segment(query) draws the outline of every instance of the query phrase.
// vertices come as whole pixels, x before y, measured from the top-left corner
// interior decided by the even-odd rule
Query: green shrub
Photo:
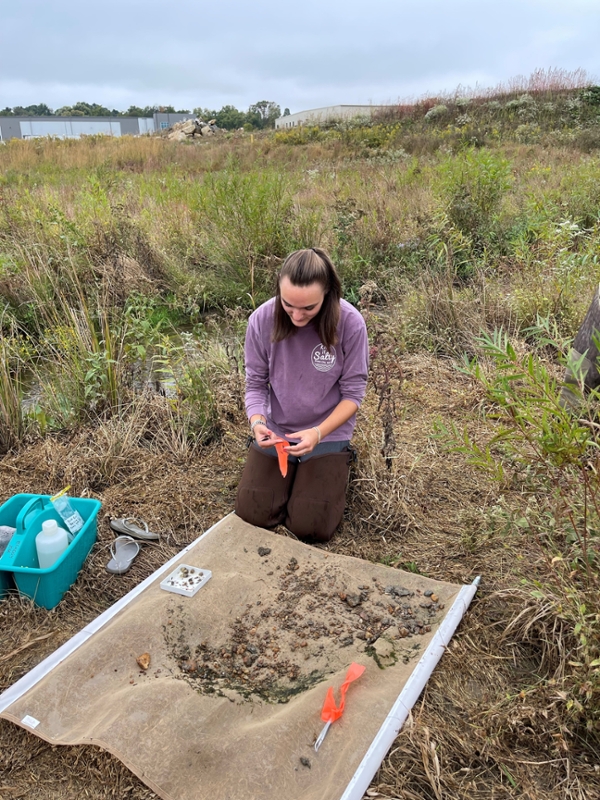
[[[438,120],[448,114],[449,110],[447,106],[443,104],[439,104],[434,106],[426,112],[424,119],[428,121],[433,121]]]
[[[496,230],[501,203],[512,183],[511,165],[508,160],[488,149],[471,149],[455,158],[448,159],[440,168],[440,192],[448,218],[457,229],[471,238],[477,250],[481,250],[485,244],[492,241],[491,234]]]
[[[581,100],[585,103],[591,106],[600,106],[600,86],[591,86],[587,88],[582,90],[580,96]]]

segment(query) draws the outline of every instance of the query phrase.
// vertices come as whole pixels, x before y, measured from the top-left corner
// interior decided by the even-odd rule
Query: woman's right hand
[[[281,441],[281,438],[268,428],[266,424],[260,423],[255,426],[253,431],[256,443],[262,448],[272,447],[276,442]]]

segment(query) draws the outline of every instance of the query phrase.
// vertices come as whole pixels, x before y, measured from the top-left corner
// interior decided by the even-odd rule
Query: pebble
[[[361,604],[361,598],[357,595],[347,595],[345,599],[346,603],[351,607],[353,608]]]
[[[393,595],[397,597],[404,597],[411,596],[415,593],[403,587],[395,586],[389,586],[385,587],[385,593]]]

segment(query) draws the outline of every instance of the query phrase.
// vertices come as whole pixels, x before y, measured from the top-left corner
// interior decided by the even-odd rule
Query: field
[[[372,346],[370,380],[353,443],[357,452],[343,525],[327,548],[459,584],[481,575],[481,588],[455,637],[368,791],[371,798],[586,800],[600,796],[600,611],[598,577],[600,507],[597,394],[578,392],[577,404],[565,408],[557,401],[567,365],[584,384],[568,351],[600,282],[600,88],[564,85],[514,87],[492,97],[446,98],[398,108],[390,117],[256,134],[224,134],[208,142],[183,144],[156,138],[12,141],[0,148],[0,503],[17,492],[54,493],[70,483],[72,495],[100,498],[99,540],[73,589],[52,612],[12,595],[0,602],[0,691],[6,688],[232,508],[248,439],[243,403],[243,339],[247,315],[272,293],[276,272],[287,252],[306,245],[328,248],[342,276],[345,297],[362,310]],[[54,748],[6,721],[0,721],[0,798],[151,798],[155,795],[112,756],[94,748]],[[131,570],[121,577],[105,572],[111,539],[109,516],[140,516],[163,535],[158,545],[144,545]]]

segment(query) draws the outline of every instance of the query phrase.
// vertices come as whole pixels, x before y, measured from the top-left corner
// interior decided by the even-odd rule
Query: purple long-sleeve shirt
[[[273,315],[276,298],[272,298],[257,309],[249,318],[245,348],[246,380],[246,408],[248,417],[261,413],[267,420],[267,426],[279,436],[317,426],[327,418],[342,399],[350,400],[360,407],[366,389],[368,366],[368,342],[365,322],[359,312],[345,300],[341,300],[341,312],[337,330],[338,342],[329,353],[322,343],[313,324],[296,328],[294,334],[280,342],[272,343]],[[357,416],[353,415],[349,420],[325,437],[322,441],[342,441],[351,439]]]

